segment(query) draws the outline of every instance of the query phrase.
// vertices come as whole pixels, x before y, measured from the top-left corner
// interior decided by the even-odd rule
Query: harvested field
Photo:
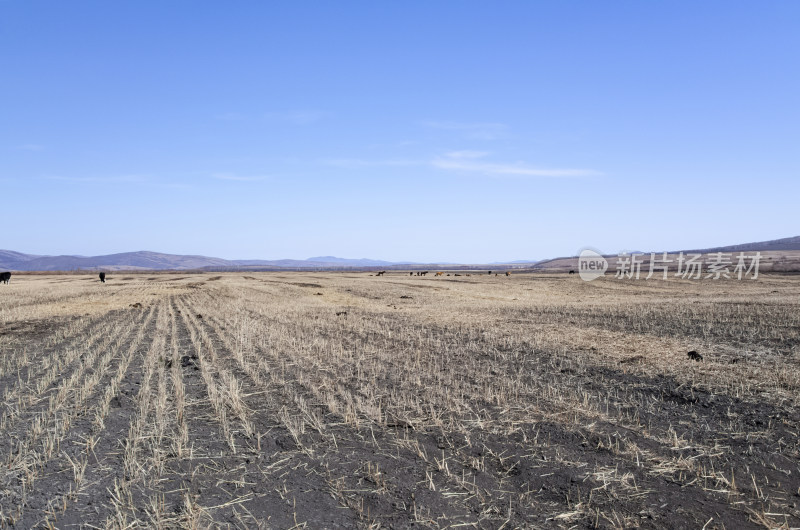
[[[3,527],[202,528],[800,528],[800,276],[763,275],[758,281],[624,281],[607,278],[588,283],[564,274],[473,275],[468,278],[411,277],[406,273],[250,273],[108,277],[106,285],[80,276],[15,275],[9,285],[0,286],[0,461],[0,523]],[[702,363],[687,359],[690,349],[703,355]]]

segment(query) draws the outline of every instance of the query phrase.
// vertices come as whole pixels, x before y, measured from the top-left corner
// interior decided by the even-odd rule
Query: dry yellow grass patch
[[[800,418],[797,407],[800,391],[800,277],[763,275],[758,281],[623,281],[607,278],[588,283],[567,274],[532,274],[411,277],[401,273],[247,273],[111,275],[103,285],[93,276],[15,276],[10,286],[0,286],[0,432],[7,441],[0,453],[7,470],[0,484],[0,525],[63,526],[79,523],[110,527],[367,527],[628,527],[787,527],[800,525],[796,493],[800,494]],[[688,350],[700,351],[703,363],[687,359]]]

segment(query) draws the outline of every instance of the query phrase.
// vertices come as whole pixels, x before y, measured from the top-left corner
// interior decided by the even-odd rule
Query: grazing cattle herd
[[[11,274],[11,272],[4,272],[0,273],[0,283],[3,283],[8,284],[10,280]],[[102,283],[105,283],[106,278],[106,274],[105,272],[101,272],[100,274],[99,272],[99,278]]]
[[[410,271],[409,276],[425,276],[431,271]],[[381,276],[385,275],[387,271],[380,271],[373,274],[370,274],[370,276]],[[445,271],[438,271],[433,274],[437,277],[445,276]],[[456,273],[452,275],[458,277],[465,276],[471,276],[471,273],[460,274]],[[495,272],[491,271],[487,271],[487,274],[497,276],[499,275]],[[510,271],[505,271],[506,277],[511,275]],[[451,274],[447,272],[446,276],[451,276]]]
[[[431,271],[409,271],[409,276],[425,276]],[[372,276],[381,276],[385,275],[387,271],[383,270],[369,275]],[[445,276],[445,271],[438,271],[434,274],[436,277]],[[489,270],[486,274],[491,275],[498,276],[498,273]],[[472,276],[468,273],[462,274],[454,274],[454,276]],[[504,271],[506,276],[510,276],[512,272],[508,271]],[[447,272],[446,276],[451,276],[451,274]],[[574,271],[570,271],[570,274],[574,273]]]
[[[423,276],[427,275],[429,271],[410,271],[408,276]],[[438,271],[434,273],[436,277],[442,276],[446,275],[444,271]],[[498,276],[498,273],[488,269],[487,274],[491,276],[491,275]],[[384,275],[388,271],[380,271],[373,275],[380,276]],[[568,273],[570,276],[576,274],[576,270],[569,270]],[[502,271],[507,277],[511,276],[511,271]],[[463,276],[471,276],[472,275],[467,273]],[[456,276],[462,276],[461,274],[453,274]],[[447,276],[451,276],[448,272]]]
[[[696,351],[689,351],[687,354],[687,358],[692,361],[703,361],[703,356]],[[0,283],[8,284],[10,280],[11,272],[2,272],[0,275]],[[99,278],[102,283],[105,283],[106,277],[106,272],[99,272]],[[423,276],[427,275],[429,271],[417,271],[416,276]],[[348,312],[344,311],[336,312],[336,316],[346,316]],[[381,276],[385,275],[387,271],[379,271],[373,275],[376,276]],[[444,271],[437,271],[435,277],[444,276]],[[471,276],[471,274],[462,275],[454,272],[453,276],[457,277],[466,276]],[[505,274],[508,278],[511,274],[511,271],[505,271]],[[575,274],[575,270],[569,270],[570,275]],[[142,307],[138,303],[131,306],[132,307]],[[413,271],[408,274],[413,277],[415,274]],[[487,272],[488,275],[493,274],[492,270]],[[407,296],[401,296],[401,298],[411,298]],[[322,295],[319,291],[316,295]],[[201,315],[197,315],[198,318],[202,318]],[[452,275],[447,272],[448,277]],[[494,276],[498,275],[495,271]]]
[[[0,283],[8,284],[11,276],[11,272],[2,272],[0,275]],[[416,273],[410,270],[409,275],[412,276],[423,276],[427,275],[429,271],[417,271]],[[100,272],[99,275],[100,282],[105,283],[106,279],[106,272]],[[380,271],[374,274],[374,276],[381,276],[385,275],[387,271]],[[435,274],[436,277],[444,276],[444,271],[437,271]],[[505,271],[506,277],[511,275],[511,271]],[[575,274],[575,270],[570,270],[569,275]],[[487,274],[492,276],[493,271],[489,270]],[[453,274],[456,276],[461,276],[461,274]],[[494,276],[498,275],[495,271]],[[450,276],[449,272],[446,276]],[[466,276],[470,276],[470,274],[466,274]]]
[[[8,284],[11,276],[11,272],[2,272],[0,275],[0,283]],[[414,272],[412,271],[408,273],[411,276],[426,276],[430,271],[418,271]],[[99,272],[99,278],[100,282],[105,283],[106,279],[106,272]],[[381,276],[385,275],[387,271],[377,271],[373,276]],[[435,274],[436,277],[444,276],[444,271],[437,271]],[[506,276],[510,276],[510,271],[505,271]],[[493,271],[488,271],[487,274],[491,275]],[[461,274],[455,274],[455,276],[461,276]],[[446,276],[450,276],[449,272]],[[498,276],[496,272],[494,276]],[[466,276],[470,276],[470,274],[466,274]]]
[[[8,284],[11,276],[11,272],[2,272],[0,275],[0,283]],[[412,276],[426,276],[429,271],[416,271],[416,273],[410,270],[409,275]],[[105,283],[106,279],[106,272],[100,272],[99,275],[100,282]],[[385,275],[387,271],[383,270],[375,273],[374,276],[381,276]],[[443,276],[446,274],[442,271],[437,271],[435,274],[436,277]],[[506,276],[510,276],[512,272],[508,271],[504,271]],[[575,274],[575,270],[570,270],[568,274]],[[489,270],[487,274],[492,276],[493,271]],[[459,274],[455,274],[455,276],[462,276]],[[497,272],[493,274],[497,277]],[[446,276],[450,276],[449,272]],[[470,276],[470,274],[466,274],[466,276]]]

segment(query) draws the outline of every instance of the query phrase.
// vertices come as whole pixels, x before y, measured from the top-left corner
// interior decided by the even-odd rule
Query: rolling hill
[[[792,272],[800,271],[800,236],[781,239],[701,249],[668,251],[668,259],[674,260],[671,267],[675,267],[675,260],[680,253],[689,254],[702,254],[706,255],[719,253],[737,253],[742,252],[749,253],[762,252],[761,271]],[[576,269],[578,265],[578,256],[567,256],[542,261],[533,266],[533,270],[556,271],[562,271]],[[611,270],[615,268],[617,261],[617,254],[606,254]],[[651,250],[642,253],[643,270],[649,265]],[[655,251],[658,256],[664,251]]]
[[[47,256],[27,254],[8,250],[0,250],[0,269],[18,271],[60,271],[83,270],[178,270],[218,268],[292,268],[292,269],[370,267],[395,266],[400,264],[380,260],[339,258],[331,256],[317,257],[304,260],[285,259],[279,260],[233,260],[197,255],[179,255],[146,251],[131,252],[97,256],[62,255],[56,256]]]
[[[440,268],[477,269],[507,266],[537,270],[554,270],[571,269],[577,267],[577,256],[563,257],[540,261],[519,260],[511,262],[467,265],[448,263],[431,264],[407,262],[392,262],[365,258],[351,259],[332,256],[319,256],[301,260],[291,259],[269,260],[233,260],[197,255],[180,255],[146,251],[129,252],[97,256],[66,255],[52,256],[27,254],[9,250],[0,250],[0,270],[24,271],[126,270],[255,269],[317,269],[384,268],[390,269],[419,268]],[[685,250],[681,252],[708,254],[712,253],[757,252],[767,253],[765,262],[774,262],[774,270],[800,270],[800,236],[781,239],[694,250]],[[669,254],[677,254],[682,251],[674,251]],[[649,252],[643,253],[649,257]]]
[[[793,251],[800,250],[800,236],[791,237],[766,241],[741,244],[718,247],[704,249],[688,250],[682,252],[689,253],[744,252],[769,251]]]

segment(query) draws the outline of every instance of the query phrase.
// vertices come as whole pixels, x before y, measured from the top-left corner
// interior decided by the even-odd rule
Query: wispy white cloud
[[[485,151],[463,150],[458,151],[453,151],[445,153],[445,157],[452,159],[475,159],[482,158],[489,155],[490,153]]]
[[[488,176],[533,177],[583,177],[598,176],[603,174],[597,171],[588,169],[558,168],[546,168],[534,167],[522,162],[512,163],[500,163],[486,162],[482,160],[489,153],[473,151],[455,151],[446,154],[442,157],[434,159],[431,163],[436,168],[445,170],[481,173]]]
[[[251,176],[246,176],[238,175],[230,173],[216,173],[211,175],[211,177],[216,179],[223,180],[245,182],[249,182],[260,181],[265,180],[269,178],[268,176],[259,175]]]
[[[446,121],[427,121],[422,124],[430,128],[459,132],[464,136],[468,138],[484,140],[494,140],[508,135],[508,129],[507,125],[501,123],[485,122],[470,123]]]
[[[376,159],[354,158],[326,159],[321,162],[327,165],[340,168],[353,169],[383,167],[408,167],[412,166],[433,168],[441,170],[483,174],[488,176],[499,177],[541,177],[560,178],[601,176],[601,172],[590,169],[566,168],[549,168],[537,167],[524,162],[494,162],[487,159],[492,153],[487,151],[467,150],[454,150],[428,160],[400,159]]]

